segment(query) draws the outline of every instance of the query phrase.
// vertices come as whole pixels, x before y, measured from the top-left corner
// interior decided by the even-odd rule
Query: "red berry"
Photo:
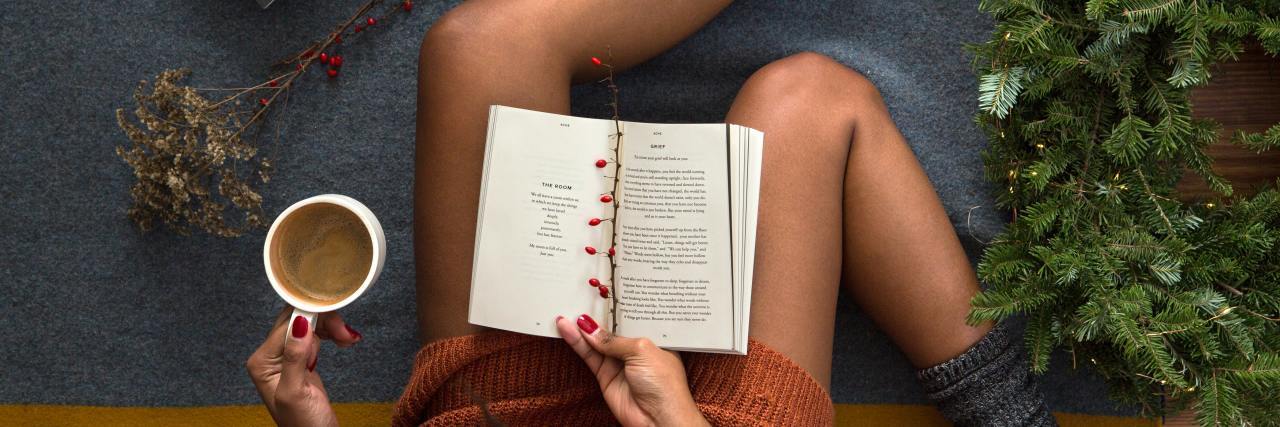
[[[606,194],[606,195],[601,196],[600,201],[604,203],[609,203],[613,201],[613,197],[610,195]]]
[[[334,43],[338,43],[338,44],[342,43],[342,38],[341,34],[337,34],[334,39]]]
[[[295,69],[298,70],[302,70],[302,64],[300,63],[295,63]]]
[[[357,24],[354,27],[354,32],[357,33],[361,32],[363,29],[363,27],[361,25]]]
[[[277,87],[279,84],[277,79],[273,79],[268,82],[268,86],[273,87]]]
[[[266,98],[260,98],[259,103],[262,106],[267,106],[269,102]]]
[[[319,55],[319,59],[322,64],[328,64],[330,59],[327,53],[322,53]]]
[[[602,286],[604,285],[597,287],[600,297],[604,298],[608,298],[609,296],[609,290],[608,286]]]
[[[599,67],[603,65],[603,63],[600,59],[596,57],[592,57],[591,59],[591,63],[595,66]]]
[[[413,8],[413,3],[410,1],[405,1],[402,6],[403,10],[407,12],[411,11]]]
[[[590,246],[586,246],[585,248],[585,252],[590,255],[593,255],[597,253],[596,249]]]
[[[593,287],[597,287],[601,286],[601,282],[597,279],[596,278],[593,278],[589,279],[588,284]]]
[[[333,67],[338,68],[336,67],[341,67],[343,63],[343,57],[338,55],[334,55],[330,60],[330,65]]]
[[[608,254],[611,256],[615,256],[616,254],[615,248],[613,247],[612,247],[608,250]]]
[[[588,221],[589,226],[595,226],[599,225],[602,221],[598,218],[593,218]]]
[[[367,25],[372,26],[376,24],[377,22],[375,18],[371,17],[368,17],[366,21]]]
[[[338,76],[338,71],[335,69],[329,69],[328,71],[327,69],[327,74],[330,78],[334,78]]]
[[[606,160],[602,159],[595,161],[595,166],[598,168],[604,168],[608,163]]]

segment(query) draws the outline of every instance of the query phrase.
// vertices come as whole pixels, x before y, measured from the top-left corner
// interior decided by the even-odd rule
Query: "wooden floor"
[[[1268,56],[1258,46],[1251,46],[1237,61],[1220,64],[1213,69],[1209,85],[1192,91],[1191,102],[1194,116],[1212,118],[1223,125],[1219,135],[1220,141],[1206,150],[1215,159],[1213,169],[1231,182],[1237,195],[1252,195],[1262,186],[1274,184],[1280,175],[1280,149],[1258,154],[1230,144],[1228,138],[1238,130],[1260,132],[1280,122],[1280,59]],[[1196,174],[1188,172],[1178,186],[1183,201],[1198,201],[1213,200],[1219,197]],[[1165,418],[1162,425],[1168,427],[1197,426],[1192,411]]]
[[[1215,160],[1213,169],[1233,184],[1237,195],[1253,195],[1259,187],[1272,184],[1280,174],[1280,149],[1258,154],[1230,144],[1228,138],[1238,130],[1260,132],[1280,122],[1280,59],[1266,55],[1259,46],[1250,46],[1237,61],[1219,64],[1213,68],[1209,84],[1192,91],[1191,102],[1194,116],[1214,119],[1223,125],[1220,134],[1220,142],[1208,148],[1208,152]],[[1182,199],[1186,201],[1212,200],[1218,197],[1197,174],[1188,172],[1178,186]]]

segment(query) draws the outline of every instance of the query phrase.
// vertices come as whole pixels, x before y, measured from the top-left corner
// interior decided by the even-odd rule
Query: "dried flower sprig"
[[[133,94],[138,106],[133,111],[137,124],[127,119],[123,108],[116,111],[118,124],[133,144],[131,148],[116,146],[116,154],[132,167],[137,180],[130,191],[135,204],[128,211],[128,216],[144,230],[152,229],[157,221],[167,224],[184,235],[193,227],[221,236],[238,236],[251,227],[262,226],[261,197],[250,183],[251,178],[237,173],[236,164],[253,162],[258,150],[242,138],[242,133],[258,116],[246,120],[245,112],[234,109],[240,103],[232,99],[213,101],[201,95],[195,88],[180,85],[179,81],[190,75],[189,69],[166,70],[156,77],[151,93],[145,93],[146,82],[141,82]],[[225,203],[216,198],[209,187],[216,181],[218,194],[243,213],[244,219],[240,225],[229,225],[224,217]],[[256,168],[263,183],[269,179],[270,161],[259,157]]]
[[[334,28],[325,39],[312,43],[300,52],[276,63],[274,76],[249,88],[199,88],[181,84],[192,72],[188,69],[169,69],[157,75],[148,94],[146,81],[141,81],[134,92],[133,119],[128,118],[125,109],[116,109],[117,123],[133,144],[116,147],[116,154],[132,167],[137,180],[131,189],[133,204],[127,214],[142,230],[151,230],[160,222],[183,235],[197,229],[222,237],[234,237],[264,225],[261,205],[262,197],[255,183],[266,184],[272,171],[271,156],[260,155],[257,140],[264,122],[278,104],[281,114],[287,105],[288,95],[299,77],[317,62],[327,67],[326,74],[331,78],[337,77],[344,61],[342,56],[325,52],[332,46],[397,13],[412,11],[413,3],[407,0],[394,4],[380,17],[368,16],[382,0],[369,0],[349,18]],[[205,94],[227,92],[231,94],[213,100]],[[241,221],[227,221],[228,213],[242,215]],[[279,142],[280,126],[276,125],[273,141]],[[257,102],[242,102],[255,97]],[[362,18],[367,27],[358,24]]]
[[[612,215],[607,219],[593,218],[588,221],[588,225],[593,227],[605,222],[612,222],[617,215],[619,204],[615,197],[619,187],[619,177],[622,167],[620,154],[623,142],[623,134],[621,130],[618,98],[619,90],[614,77],[614,69],[610,63],[613,59],[611,49],[607,49],[607,56],[610,62],[604,61],[597,57],[590,57],[592,65],[605,69],[607,75],[599,82],[606,84],[611,94],[612,119],[615,126],[613,137],[616,142],[611,148],[612,159],[599,159],[593,164],[596,168],[603,169],[610,164],[614,165],[613,175],[604,177],[613,179],[612,188],[607,192],[600,195],[599,202],[610,204],[612,208]],[[618,289],[616,275],[617,265],[616,254],[617,238],[616,221],[610,237],[611,241],[609,249],[602,253],[590,245],[585,248],[587,255],[602,255],[607,256],[610,262],[609,283],[614,286],[612,293],[608,285],[595,278],[589,279],[588,284],[596,288],[600,296],[610,300],[610,305],[611,330],[616,333],[618,325]]]

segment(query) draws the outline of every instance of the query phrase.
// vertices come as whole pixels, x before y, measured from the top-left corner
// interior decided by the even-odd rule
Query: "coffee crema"
[[[346,208],[332,203],[315,203],[297,209],[284,219],[275,232],[271,246],[271,262],[277,280],[289,294],[308,303],[326,305],[337,303],[356,292],[367,277],[373,264],[372,243],[368,229],[358,216]]]

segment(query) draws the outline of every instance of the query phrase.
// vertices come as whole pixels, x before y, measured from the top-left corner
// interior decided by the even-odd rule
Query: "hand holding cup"
[[[312,197],[295,203],[278,216],[268,232],[263,252],[265,270],[272,287],[288,304],[278,316],[266,339],[246,362],[246,367],[263,401],[275,421],[281,425],[338,425],[320,376],[316,372],[320,339],[331,339],[340,347],[349,347],[362,339],[361,334],[347,325],[335,311],[351,303],[368,289],[381,272],[385,259],[385,236],[377,219],[367,207],[350,197],[329,194]]]

